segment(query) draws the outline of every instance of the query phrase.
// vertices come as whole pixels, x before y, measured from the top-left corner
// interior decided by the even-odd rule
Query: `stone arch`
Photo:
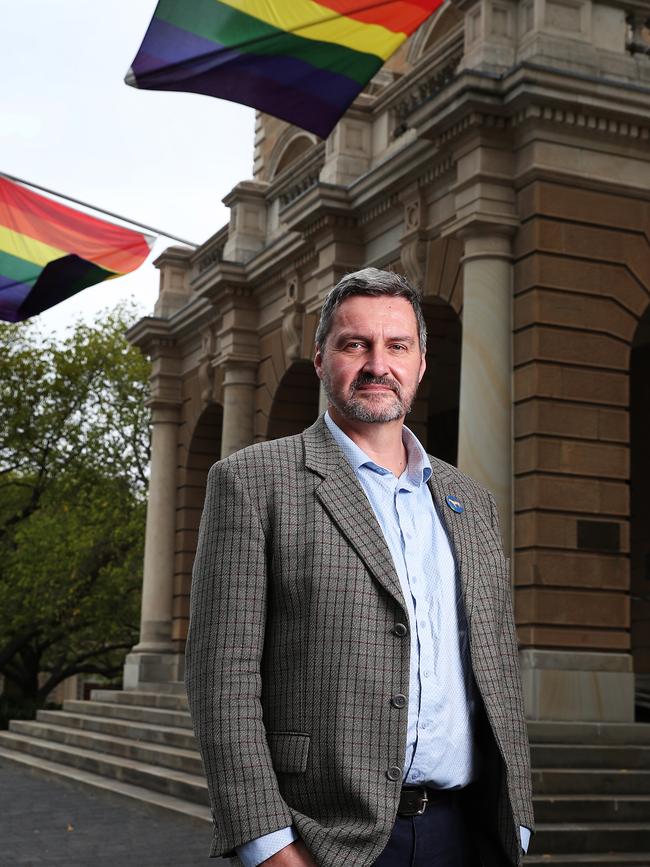
[[[650,450],[648,446],[650,439],[650,306],[637,326],[632,344],[630,358],[630,581],[631,607],[631,648],[634,661],[637,703],[637,714],[642,720],[650,722],[650,499]]]
[[[269,179],[272,180],[286,169],[317,143],[316,137],[305,132],[297,132],[292,128],[281,135],[275,147],[270,160],[269,171]]]
[[[184,456],[180,455],[178,474],[174,580],[173,619],[172,636],[181,651],[187,634],[191,573],[197,545],[199,525],[204,502],[207,476],[210,467],[220,458],[223,412],[221,405],[214,403],[208,405],[200,414],[193,427]]]
[[[266,438],[271,439],[298,434],[315,421],[318,415],[319,397],[319,381],[311,361],[299,360],[293,362],[286,370],[279,382],[272,401],[268,421]]]
[[[434,300],[447,304],[460,316],[462,312],[463,296],[463,283],[462,260],[464,249],[462,241],[453,237],[437,238],[428,244],[426,270],[422,284],[422,290],[425,301]]]
[[[464,14],[457,9],[453,3],[444,3],[416,32],[410,42],[407,58],[410,64],[414,65],[425,55],[438,48],[443,48],[450,43],[462,40],[464,25]]]

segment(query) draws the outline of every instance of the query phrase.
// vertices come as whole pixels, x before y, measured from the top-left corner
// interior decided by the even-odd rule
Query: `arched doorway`
[[[186,448],[180,446],[177,496],[176,501],[178,505],[176,523],[174,586],[172,636],[180,653],[184,649],[189,617],[189,599],[192,567],[197,547],[199,526],[205,497],[207,475],[210,468],[220,457],[223,414],[221,404],[211,404],[204,409],[195,425]]]
[[[639,719],[650,722],[650,470],[650,307],[638,324],[631,351],[630,372],[630,437],[631,453],[630,476],[630,580],[631,605],[631,644],[635,672],[637,715]]]
[[[407,425],[414,431],[429,453],[455,466],[457,458],[461,344],[461,323],[458,315],[451,305],[439,298],[428,298],[423,306],[428,333],[427,348],[427,368],[411,413],[407,419]]]
[[[267,431],[267,440],[300,433],[315,421],[318,415],[319,395],[319,381],[311,361],[295,361],[285,372],[278,386],[271,406]]]

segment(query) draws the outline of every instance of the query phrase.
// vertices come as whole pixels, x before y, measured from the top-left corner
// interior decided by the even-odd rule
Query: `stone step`
[[[583,744],[595,745],[604,744],[637,745],[650,745],[650,724],[640,723],[603,723],[528,721],[528,728],[529,739],[532,744]]]
[[[578,822],[599,822],[610,823],[619,821],[626,822],[646,822],[650,820],[650,795],[636,795],[603,797],[599,795],[592,795],[534,796],[534,812],[537,823],[557,823],[565,821]]]
[[[650,770],[650,745],[596,745],[588,744],[584,745],[574,744],[532,744],[531,749],[531,761],[534,767],[559,768],[643,769]]]
[[[94,689],[91,693],[91,701],[96,702],[135,705],[143,707],[153,707],[162,709],[188,711],[188,702],[186,696],[173,694],[138,691],[129,691]]]
[[[11,721],[9,729],[13,733],[69,746],[104,753],[145,763],[178,770],[199,776],[203,774],[203,766],[198,752],[170,747],[165,745],[155,745],[139,742],[131,739],[90,732],[63,726],[48,724],[37,721]]]
[[[567,821],[553,824],[538,823],[531,848],[534,853],[546,854],[580,854],[584,855],[631,852],[650,851],[650,822],[632,823],[625,822],[607,823],[577,823]]]
[[[63,709],[67,712],[81,714],[89,714],[105,717],[124,719],[177,728],[193,729],[189,712],[167,710],[156,708],[125,704],[124,705],[104,702],[73,700],[66,700],[63,705]]]
[[[106,791],[142,802],[155,807],[173,811],[203,821],[208,825],[213,823],[210,808],[202,804],[194,803],[184,798],[177,798],[139,786],[126,783],[78,769],[74,767],[50,761],[0,746],[0,757],[17,765],[35,770],[48,777],[69,779],[77,783]],[[225,862],[217,860],[214,867]]]
[[[186,691],[184,681],[171,681],[164,683],[149,683],[143,682],[139,684],[139,690],[148,692],[172,694],[186,696]],[[132,691],[130,690],[125,690],[125,692]]]
[[[42,710],[37,712],[37,721],[51,724],[100,733],[110,737],[115,736],[189,750],[197,751],[198,747],[193,733],[186,729],[162,726],[134,721],[102,717],[93,715],[75,714],[59,711]]]
[[[532,772],[533,790],[536,795],[563,795],[567,794],[586,795],[597,793],[604,796],[632,794],[650,794],[650,771],[644,770],[618,771],[613,770],[538,768],[534,767]]]
[[[535,865],[550,865],[550,867],[623,867],[627,865],[638,867],[650,867],[650,850],[646,853],[607,853],[582,855],[576,854],[552,854],[538,855],[532,854],[525,857],[523,863],[527,867]]]
[[[65,765],[125,783],[139,786],[177,798],[204,805],[208,804],[207,784],[203,777],[168,768],[159,767],[130,759],[115,757],[89,750],[45,741],[7,731],[0,731],[0,748],[24,753],[49,761]]]

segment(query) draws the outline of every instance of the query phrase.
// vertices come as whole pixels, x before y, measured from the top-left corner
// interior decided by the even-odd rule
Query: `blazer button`
[[[395,765],[388,768],[386,775],[389,780],[394,782],[402,780],[402,770],[400,766]]]
[[[406,636],[408,630],[405,624],[401,623],[396,623],[393,628],[393,634],[399,637],[403,637]]]
[[[405,695],[401,694],[396,694],[391,698],[391,702],[394,707],[400,709],[405,707],[407,702]]]

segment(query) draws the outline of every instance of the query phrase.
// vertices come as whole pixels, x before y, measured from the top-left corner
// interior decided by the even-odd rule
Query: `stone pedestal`
[[[634,722],[634,676],[631,656],[627,654],[544,650],[530,648],[520,652],[520,661],[526,718],[533,720],[612,722]]]
[[[458,465],[461,470],[485,485],[494,495],[497,502],[505,551],[510,553],[512,534],[512,327],[511,320],[512,272],[509,234],[487,231],[465,234],[465,255],[463,261],[463,288],[462,343],[458,450]]]

